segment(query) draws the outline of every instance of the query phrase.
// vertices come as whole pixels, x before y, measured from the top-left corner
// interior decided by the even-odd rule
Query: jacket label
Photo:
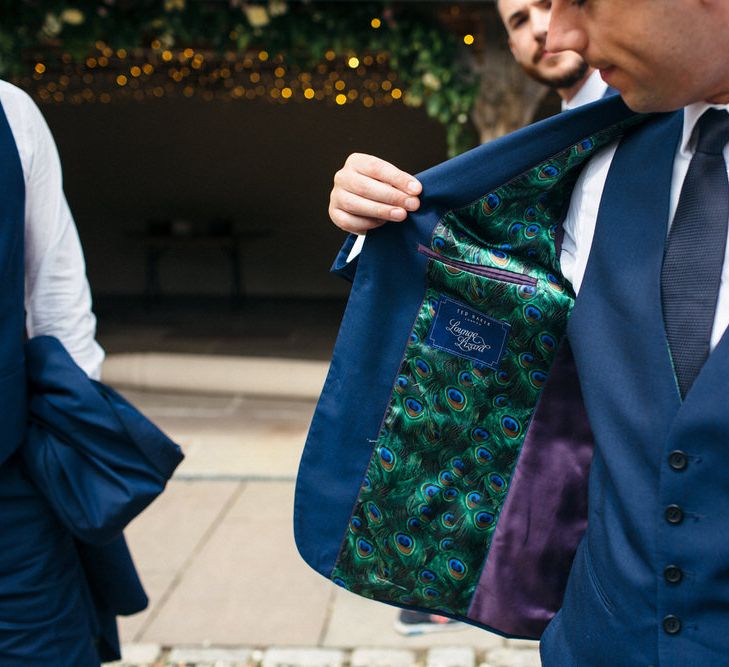
[[[442,295],[438,304],[435,317],[428,336],[428,344],[433,347],[481,364],[493,370],[497,369],[503,354],[511,325],[488,316],[467,305]]]

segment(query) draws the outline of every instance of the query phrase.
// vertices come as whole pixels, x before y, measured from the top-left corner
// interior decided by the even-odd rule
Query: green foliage
[[[280,53],[288,67],[296,66],[305,71],[327,62],[324,55],[331,50],[339,56],[387,53],[389,66],[395,71],[405,92],[401,101],[413,107],[424,106],[427,113],[445,126],[450,154],[456,154],[478,143],[468,117],[476,98],[477,82],[461,61],[459,40],[437,21],[435,3],[347,2],[289,2],[273,0],[264,3],[239,0],[60,0],[0,0],[0,75],[7,77],[27,76],[38,59],[70,54],[75,61],[82,62],[93,50],[96,43],[101,40],[115,49],[135,50],[148,48],[153,40],[158,40],[167,48],[204,48],[220,53],[263,48],[273,56]],[[375,29],[370,22],[376,18],[381,25]]]

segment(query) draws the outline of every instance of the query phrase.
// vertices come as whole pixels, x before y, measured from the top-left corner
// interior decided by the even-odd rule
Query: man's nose
[[[581,23],[581,16],[579,8],[567,0],[553,0],[546,44],[547,51],[556,52],[570,50],[583,54],[587,48],[587,35]]]
[[[530,19],[533,36],[538,41],[542,43],[546,41],[550,18],[550,13],[551,12],[536,8],[532,8]]]

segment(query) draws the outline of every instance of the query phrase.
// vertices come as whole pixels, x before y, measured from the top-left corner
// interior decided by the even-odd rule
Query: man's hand
[[[334,186],[330,195],[329,215],[334,224],[347,232],[362,234],[389,221],[403,221],[409,212],[417,210],[420,204],[418,197],[422,190],[421,184],[412,176],[398,169],[393,165],[374,156],[354,152],[348,157],[343,167],[334,176]]]

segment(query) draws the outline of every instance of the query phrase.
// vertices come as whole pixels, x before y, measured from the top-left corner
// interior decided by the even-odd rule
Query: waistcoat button
[[[676,471],[682,471],[687,467],[688,463],[688,459],[687,455],[683,452],[679,450],[675,450],[669,454],[668,461],[671,468]]]
[[[668,522],[672,524],[679,524],[683,519],[683,512],[678,505],[672,504],[667,507],[665,511],[665,517]]]
[[[665,632],[670,635],[674,635],[681,631],[681,622],[679,618],[674,615],[668,615],[664,617],[662,625]]]
[[[682,580],[683,574],[682,570],[678,566],[672,565],[667,565],[664,570],[664,577],[667,582],[673,584],[677,584]]]

